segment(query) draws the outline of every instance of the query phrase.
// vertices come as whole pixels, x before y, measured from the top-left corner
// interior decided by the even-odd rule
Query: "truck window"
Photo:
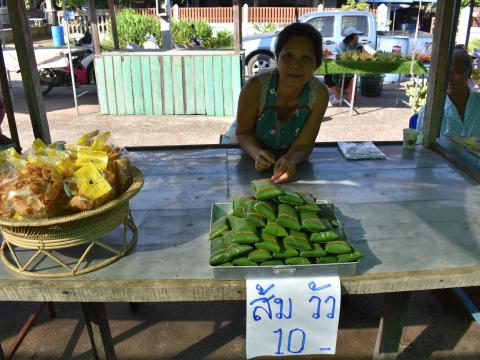
[[[311,24],[313,26],[321,33],[322,37],[333,37],[334,33],[334,17],[332,16],[319,16],[308,21],[307,23]]]
[[[353,16],[343,16],[342,19],[342,36],[343,38],[345,29],[352,26],[361,31],[364,33],[363,36],[367,36],[369,35],[369,31],[368,20],[367,16],[361,16],[355,15]]]

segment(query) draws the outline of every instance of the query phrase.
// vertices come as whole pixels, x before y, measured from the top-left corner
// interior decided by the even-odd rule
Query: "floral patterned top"
[[[279,74],[278,69],[273,70],[262,74],[258,77],[262,83],[261,110],[257,122],[255,130],[255,137],[266,147],[272,150],[281,151],[285,151],[289,149],[310,115],[318,93],[318,88],[323,85],[318,79],[313,78],[305,85],[300,94],[298,100],[298,105],[291,115],[287,118],[281,118],[275,105],[277,97]]]

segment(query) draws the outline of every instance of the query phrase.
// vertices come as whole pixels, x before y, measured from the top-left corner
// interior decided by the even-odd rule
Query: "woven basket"
[[[64,277],[82,274],[102,268],[124,256],[136,243],[138,236],[138,232],[129,209],[129,201],[142,187],[144,180],[142,172],[138,168],[132,167],[133,181],[131,185],[123,194],[98,208],[71,215],[46,219],[26,220],[19,220],[0,218],[0,226],[4,240],[0,248],[0,258],[9,269],[22,274],[39,277]],[[100,240],[101,237],[121,225],[124,224],[123,242],[120,246],[112,245]],[[73,247],[85,247],[81,255],[73,265],[64,260],[58,250]],[[96,245],[114,254],[112,256],[99,262],[88,262],[88,256]],[[56,263],[56,270],[63,268],[63,272],[49,272],[45,270],[37,270],[39,263],[47,257]],[[33,254],[23,261],[17,256],[20,249],[23,255],[28,251]],[[130,239],[128,237],[129,229],[131,233]]]

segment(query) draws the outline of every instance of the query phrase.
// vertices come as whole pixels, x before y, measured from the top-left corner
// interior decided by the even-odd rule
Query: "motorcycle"
[[[71,49],[73,72],[76,85],[87,85],[95,82],[94,65],[93,61],[94,57],[92,45],[92,38],[90,33],[88,30],[83,37],[75,41],[75,47]],[[69,65],[64,67],[54,68],[43,68],[39,70],[40,83],[42,90],[42,94],[45,95],[51,91],[55,87],[72,87],[71,70]]]

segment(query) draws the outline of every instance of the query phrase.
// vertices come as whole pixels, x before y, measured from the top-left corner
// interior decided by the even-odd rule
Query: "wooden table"
[[[381,321],[374,358],[396,357],[411,291],[480,285],[480,185],[433,152],[422,148],[407,152],[397,145],[380,146],[388,160],[364,161],[346,161],[335,147],[315,148],[308,163],[299,166],[295,182],[288,185],[291,189],[309,192],[321,199],[331,200],[336,204],[338,213],[353,243],[366,255],[359,265],[359,275],[341,278],[344,293],[353,294],[385,294],[384,316]],[[241,280],[215,280],[208,265],[209,247],[208,237],[211,203],[228,201],[234,194],[251,193],[250,181],[269,174],[258,174],[250,161],[237,148],[194,148],[131,152],[134,163],[144,171],[146,181],[143,189],[131,203],[139,232],[139,241],[133,253],[102,270],[73,278],[59,279],[33,279],[21,277],[0,266],[0,301],[60,301],[81,302],[94,348],[101,359],[115,358],[103,302],[144,302],[245,300],[245,283]]]

